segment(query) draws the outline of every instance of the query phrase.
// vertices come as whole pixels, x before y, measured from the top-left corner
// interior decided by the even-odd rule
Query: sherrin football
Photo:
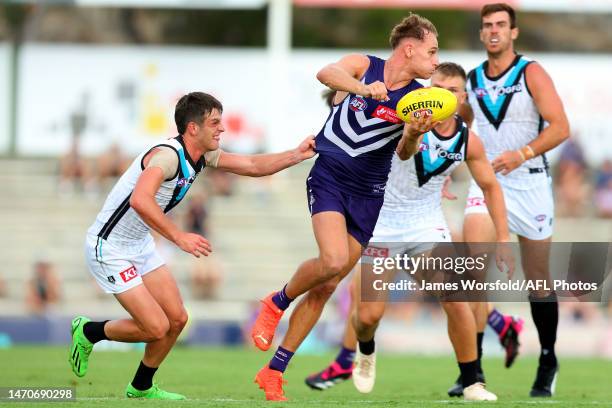
[[[445,120],[455,113],[457,106],[457,99],[453,93],[445,89],[437,87],[428,87],[424,88],[420,88],[409,93],[402,97],[397,104],[396,109],[398,115],[400,119],[406,122],[410,122],[412,118],[419,118],[421,115],[432,116],[433,122]]]

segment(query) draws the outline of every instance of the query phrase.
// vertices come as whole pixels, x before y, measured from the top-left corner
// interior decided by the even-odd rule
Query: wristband
[[[527,145],[523,147],[520,150],[526,160],[533,159],[531,158],[535,157],[535,154],[531,146]]]

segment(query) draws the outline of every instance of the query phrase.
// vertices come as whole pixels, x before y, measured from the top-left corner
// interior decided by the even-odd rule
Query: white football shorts
[[[554,203],[550,177],[541,185],[525,190],[502,186],[507,213],[510,232],[531,240],[542,240],[551,237],[553,232],[554,210]],[[472,179],[468,193],[465,211],[465,215],[471,214],[488,213],[483,193],[476,183]]]
[[[121,246],[115,245],[92,234],[87,234],[85,246],[86,262],[91,273],[99,285],[106,293],[117,294],[124,292],[143,283],[141,277],[165,264],[165,262],[157,252],[153,239],[149,236],[148,240],[133,246]]]
[[[405,228],[398,228],[397,223],[391,220],[387,221],[385,217],[379,217],[368,247],[364,252],[364,256],[374,256],[393,257],[398,254],[403,255],[413,256],[428,252],[433,248],[435,243],[446,242],[451,242],[451,236],[450,231],[444,219],[441,216],[438,220],[427,225],[422,225]]]

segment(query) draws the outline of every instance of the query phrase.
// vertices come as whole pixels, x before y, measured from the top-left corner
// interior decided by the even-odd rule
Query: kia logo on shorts
[[[136,269],[133,265],[131,267],[123,271],[119,274],[124,282],[126,283],[138,276]]]

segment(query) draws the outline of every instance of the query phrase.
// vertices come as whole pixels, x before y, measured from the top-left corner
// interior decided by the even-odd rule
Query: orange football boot
[[[260,389],[264,389],[266,400],[271,401],[287,401],[287,399],[284,395],[283,388],[283,384],[286,384],[282,377],[283,373],[279,371],[273,370],[266,364],[256,375],[254,382],[258,384]]]
[[[282,316],[284,311],[277,307],[272,298],[276,292],[274,292],[262,300],[261,299],[262,307],[256,320],[252,328],[251,335],[252,338],[256,347],[264,351],[268,350],[272,344],[275,331]]]

